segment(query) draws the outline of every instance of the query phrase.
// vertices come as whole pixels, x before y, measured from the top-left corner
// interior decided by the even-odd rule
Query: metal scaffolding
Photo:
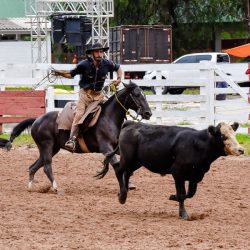
[[[31,35],[32,63],[50,63],[51,59],[51,41],[50,37],[51,25],[49,18],[52,14],[74,14],[83,15],[91,19],[92,23],[92,35],[90,43],[101,42],[105,46],[109,46],[109,18],[113,17],[114,13],[113,0],[44,0],[25,0],[25,8],[26,16],[30,17],[31,27]]]

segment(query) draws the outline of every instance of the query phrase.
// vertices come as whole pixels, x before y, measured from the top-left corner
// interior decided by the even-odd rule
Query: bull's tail
[[[16,137],[18,137],[24,130],[28,128],[33,124],[36,119],[37,118],[29,118],[31,119],[27,119],[21,122],[14,127],[11,133],[10,138],[9,140],[4,139],[0,139],[0,148],[5,148],[9,151],[11,149],[12,145],[12,143]]]
[[[114,149],[115,150],[111,152],[106,155],[104,160],[103,163],[103,167],[101,171],[98,171],[96,175],[94,176],[99,179],[100,179],[104,177],[107,173],[109,169],[109,164],[113,156],[117,153],[119,149],[119,145],[116,145],[118,146]]]

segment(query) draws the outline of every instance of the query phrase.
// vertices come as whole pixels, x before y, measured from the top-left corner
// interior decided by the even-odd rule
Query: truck
[[[205,52],[201,53],[193,53],[184,55],[178,58],[171,63],[174,64],[180,64],[199,63],[203,61],[209,61],[213,63],[221,65],[225,71],[225,73],[233,78],[237,78],[234,76],[238,75],[238,79],[242,80],[236,83],[241,87],[250,87],[250,77],[249,79],[250,71],[250,64],[242,63],[237,63],[234,65],[230,63],[230,57],[227,53],[219,52]],[[163,88],[162,94],[168,94],[166,93],[175,94],[181,94],[187,87],[175,86],[168,86]],[[172,78],[176,77],[180,74],[184,73],[187,77],[193,74],[198,74],[198,70],[194,68],[193,70],[185,71],[180,70],[176,73],[171,71],[171,76]],[[156,78],[156,71],[147,71],[142,79],[149,80]],[[217,82],[217,88],[223,88],[227,87],[227,82]],[[170,71],[166,70],[167,71],[162,71],[162,79],[169,78]],[[236,70],[235,66],[238,66]],[[232,67],[229,66],[232,65]]]

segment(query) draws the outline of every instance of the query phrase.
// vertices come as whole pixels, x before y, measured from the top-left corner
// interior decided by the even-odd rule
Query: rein
[[[137,115],[136,117],[132,115],[129,111],[121,102],[118,98],[117,93],[117,91],[114,92],[114,93],[117,103],[125,110],[126,114],[126,115],[130,116],[133,120],[140,121],[143,119],[138,119],[138,113],[137,111]],[[135,103],[136,104],[137,104],[133,97],[132,97],[130,93],[130,96]]]

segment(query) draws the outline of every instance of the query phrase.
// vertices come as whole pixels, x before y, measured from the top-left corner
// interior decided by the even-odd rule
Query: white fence
[[[200,129],[206,127],[210,124],[215,124],[221,121],[237,121],[242,124],[249,124],[250,105],[249,102],[249,88],[240,88],[235,82],[245,81],[246,77],[242,73],[229,76],[224,72],[240,72],[242,65],[238,64],[227,64],[215,65],[207,62],[196,64],[167,64],[121,65],[123,71],[156,71],[156,79],[152,80],[132,80],[141,86],[153,86],[155,90],[156,94],[146,95],[152,109],[153,113],[150,123],[161,124],[190,126]],[[51,83],[47,81],[42,85],[38,86],[38,84],[48,72],[51,65],[43,64],[35,64],[31,65],[25,64],[0,64],[0,89],[3,90],[7,87],[15,86],[22,87],[35,87],[38,89],[47,89],[47,111],[60,110],[61,108],[55,106],[55,103],[59,104],[69,100],[77,100],[79,88],[78,83],[79,78],[71,79],[60,78],[56,83]],[[165,86],[180,86],[188,87],[192,86],[200,89],[200,94],[162,95],[162,88]],[[73,85],[74,89],[73,93],[66,94],[57,92],[59,91],[53,88],[55,84],[64,85]],[[72,69],[75,65],[57,64],[53,64],[53,68],[68,70]],[[225,81],[229,84],[229,88],[215,88],[217,82],[221,82]],[[219,94],[227,94],[226,100],[220,101],[216,100],[215,96]],[[241,128],[239,132],[248,133],[249,128]],[[167,79],[161,79],[164,74]],[[128,82],[128,80],[123,80],[123,82]],[[110,80],[106,80],[107,84]]]

